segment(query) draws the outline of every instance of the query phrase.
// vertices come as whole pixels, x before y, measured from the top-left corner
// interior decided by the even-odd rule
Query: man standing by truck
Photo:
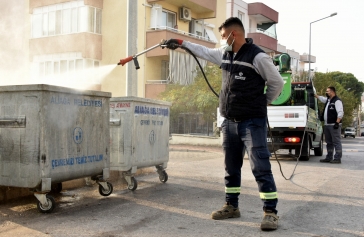
[[[325,159],[321,159],[320,162],[328,162],[334,164],[341,164],[342,152],[341,135],[342,119],[344,114],[342,101],[337,97],[335,87],[329,86],[326,90],[326,97],[322,96],[315,95],[315,97],[323,103],[325,103],[325,107],[321,117],[321,121],[324,121],[324,128],[325,140],[327,144],[327,154]],[[335,155],[333,154],[335,149]]]
[[[221,114],[225,119],[222,125],[223,139],[223,146],[225,158],[225,196],[226,204],[219,210],[212,213],[212,219],[217,220],[240,217],[240,212],[238,206],[238,199],[241,188],[241,170],[244,154],[247,150],[252,170],[259,188],[260,196],[263,202],[264,215],[261,225],[261,230],[277,230],[278,220],[276,206],[278,201],[277,192],[269,158],[270,154],[267,145],[267,105],[279,96],[284,84],[283,80],[270,57],[257,46],[253,44],[252,39],[246,39],[244,27],[241,21],[235,17],[230,17],[219,28],[222,37],[220,49],[212,49],[179,39],[170,39],[164,43],[168,49],[175,49],[181,46],[187,48],[197,56],[219,65],[222,70],[222,88],[219,98],[219,109]],[[263,93],[266,85],[267,91]]]

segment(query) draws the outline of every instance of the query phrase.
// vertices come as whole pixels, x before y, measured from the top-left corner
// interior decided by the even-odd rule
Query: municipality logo
[[[151,145],[155,145],[154,144],[156,140],[156,135],[154,131],[155,130],[152,130],[149,135],[149,141]]]
[[[239,75],[235,75],[235,79],[241,80],[245,80],[246,78],[247,77],[243,77],[243,72],[239,72]]]
[[[80,144],[83,140],[83,132],[81,128],[80,127],[76,127],[75,129],[74,127],[73,135],[73,139],[76,144]]]

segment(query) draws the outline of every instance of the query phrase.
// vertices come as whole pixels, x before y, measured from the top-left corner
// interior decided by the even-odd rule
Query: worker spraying
[[[225,158],[225,182],[226,202],[222,209],[212,212],[212,219],[223,219],[240,217],[238,202],[241,186],[241,169],[245,150],[248,154],[252,170],[259,187],[260,197],[263,201],[264,216],[261,225],[261,230],[273,230],[278,228],[277,204],[278,200],[277,191],[273,177],[269,158],[270,154],[267,147],[267,107],[281,92],[283,85],[283,80],[269,56],[252,42],[252,39],[245,39],[245,31],[242,23],[236,16],[226,20],[219,28],[222,37],[220,49],[212,49],[178,39],[171,39],[165,42],[166,47],[173,50],[180,46],[187,48],[199,57],[221,66],[223,74],[219,105],[220,113],[225,119],[222,125],[223,139],[223,146]],[[264,94],[264,87],[267,86],[266,94]]]
[[[246,151],[249,156],[250,164],[258,186],[263,205],[264,216],[260,226],[262,230],[275,230],[278,226],[277,206],[278,200],[277,191],[271,168],[269,151],[267,145],[267,105],[276,99],[282,90],[283,86],[283,80],[269,56],[253,43],[252,39],[246,39],[244,27],[241,21],[235,17],[230,17],[219,28],[221,35],[221,48],[211,48],[178,39],[171,39],[133,56],[120,60],[119,65],[123,65],[133,59],[137,70],[138,69],[137,56],[159,46],[174,50],[180,47],[190,53],[220,66],[223,71],[222,88],[219,98],[219,107],[220,113],[225,119],[222,124],[223,140],[223,147],[225,159],[225,205],[220,209],[211,213],[212,219],[218,220],[240,217],[239,204],[239,198],[241,187],[241,170],[243,163],[243,157]]]

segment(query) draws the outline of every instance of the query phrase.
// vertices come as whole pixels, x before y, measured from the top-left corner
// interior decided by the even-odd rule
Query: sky
[[[311,24],[311,55],[316,56],[316,63],[311,63],[311,69],[315,69],[319,72],[326,72],[339,71],[345,73],[351,73],[360,81],[364,82],[364,36],[363,32],[364,24],[364,1],[360,0],[307,0],[303,1],[299,0],[262,0],[258,1],[244,0],[246,3],[261,2],[279,13],[278,23],[276,27],[277,38],[279,44],[284,45],[288,49],[294,50],[300,54],[309,53],[309,43],[310,23],[328,16],[336,12],[336,16],[330,17]],[[305,69],[308,70],[308,62]]]

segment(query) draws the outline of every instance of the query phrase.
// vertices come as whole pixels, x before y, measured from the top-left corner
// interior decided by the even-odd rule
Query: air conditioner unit
[[[183,7],[181,9],[180,7],[180,12],[179,17],[180,15],[180,20],[187,21],[191,21],[191,10],[187,8]]]

